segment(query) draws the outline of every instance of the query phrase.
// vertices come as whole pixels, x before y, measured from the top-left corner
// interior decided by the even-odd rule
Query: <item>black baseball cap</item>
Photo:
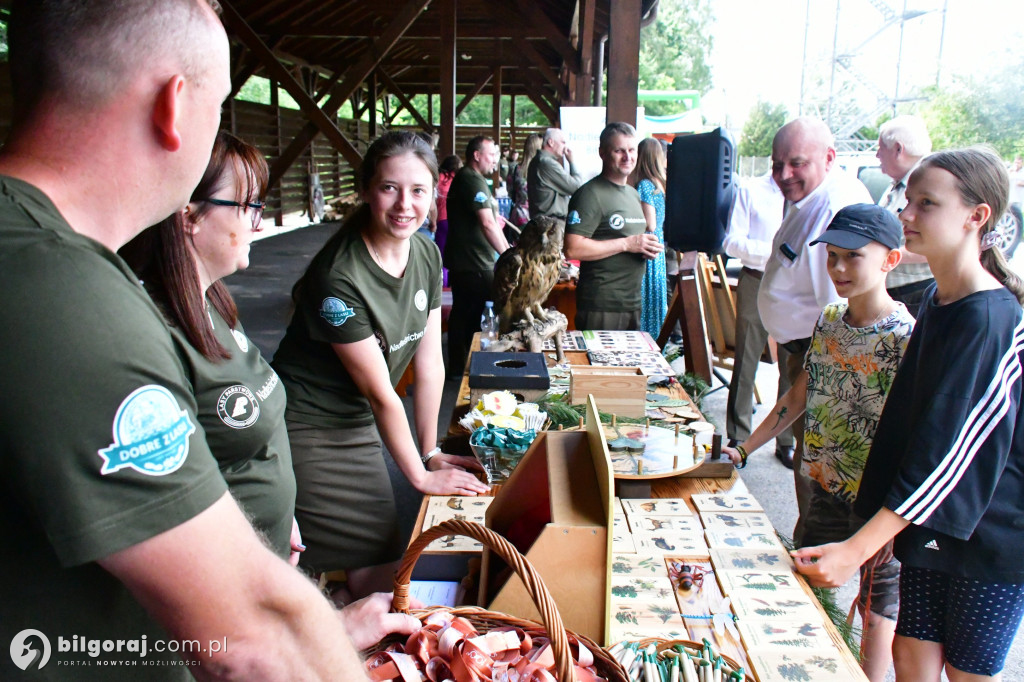
[[[877,242],[890,249],[896,249],[901,246],[903,238],[903,230],[901,222],[893,213],[877,205],[863,203],[850,205],[838,211],[824,233],[810,244],[827,243],[844,249],[857,250],[872,241]]]

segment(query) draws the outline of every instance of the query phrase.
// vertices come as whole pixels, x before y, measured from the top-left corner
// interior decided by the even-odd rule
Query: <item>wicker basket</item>
[[[688,650],[700,652],[703,648],[703,644],[686,640],[668,640],[661,638],[656,638],[652,637],[639,640],[629,640],[635,641],[641,650],[646,649],[650,644],[654,644],[659,654],[664,651],[672,648],[676,645],[682,645]],[[725,672],[732,673],[742,667],[731,657],[719,653],[724,663],[728,668]]]
[[[395,578],[393,609],[398,612],[410,613],[422,621],[432,613],[443,611],[468,620],[481,633],[500,627],[514,627],[523,629],[532,636],[549,637],[556,664],[556,678],[563,682],[576,682],[569,640],[570,636],[589,648],[594,657],[594,665],[600,675],[610,682],[628,682],[628,677],[620,664],[600,646],[585,636],[567,633],[553,599],[536,570],[508,541],[482,525],[463,521],[449,520],[421,533],[407,550]],[[428,544],[440,537],[454,534],[468,536],[486,545],[512,567],[523,582],[542,616],[543,624],[476,607],[437,607],[419,610],[409,610],[409,583],[415,563]],[[388,638],[365,652],[370,655],[383,651],[395,638]]]

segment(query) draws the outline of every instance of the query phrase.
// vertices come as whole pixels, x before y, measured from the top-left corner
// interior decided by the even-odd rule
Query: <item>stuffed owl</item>
[[[548,317],[542,305],[557,282],[562,256],[564,221],[546,216],[538,216],[524,226],[518,243],[504,252],[495,264],[493,290],[496,311],[499,315],[500,333],[504,334],[515,328],[518,322],[524,321],[531,326],[535,317],[546,322]]]

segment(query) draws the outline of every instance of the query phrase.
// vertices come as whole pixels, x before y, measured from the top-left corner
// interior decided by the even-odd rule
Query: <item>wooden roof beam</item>
[[[382,70],[378,70],[377,73],[389,93],[395,95],[401,104],[401,107],[396,108],[396,113],[403,107],[409,112],[423,129],[428,132],[433,132],[434,127],[430,122],[426,121],[413,105],[411,101],[398,86],[387,73]]]
[[[569,41],[568,37],[553,23],[548,15],[540,8],[539,4],[531,0],[514,0],[514,4],[519,9],[518,13],[513,12],[520,20],[520,24],[524,26],[530,26],[540,31],[547,39],[555,50],[561,55],[566,66],[574,73],[578,74],[580,70],[580,63],[579,58]],[[502,3],[493,3],[497,6]]]
[[[431,0],[409,0],[402,8],[388,27],[377,40],[373,41],[362,57],[345,72],[343,82],[333,89],[329,98],[321,109],[326,116],[333,116],[377,66],[381,60],[409,28],[420,16]],[[320,131],[319,126],[311,122],[303,127],[274,164],[271,170],[271,179],[279,178],[299,157]]]
[[[314,127],[325,135],[331,143],[346,159],[351,165],[358,166],[363,157],[322,109],[315,102],[287,68],[280,62],[228,1],[221,2],[225,22],[242,41],[261,61],[275,80],[280,83],[293,98]],[[273,186],[282,177],[285,170],[295,161],[294,157],[285,167],[279,168],[280,158],[274,167],[280,171],[275,175],[272,171],[269,184]]]
[[[484,89],[493,76],[493,71],[488,71],[481,76],[468,93],[464,96],[455,109],[455,119],[459,116],[473,99]]]

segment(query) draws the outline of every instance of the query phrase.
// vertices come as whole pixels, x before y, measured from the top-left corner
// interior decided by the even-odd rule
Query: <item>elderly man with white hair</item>
[[[879,201],[879,205],[896,214],[900,213],[906,204],[905,193],[909,176],[923,158],[931,152],[932,143],[924,121],[917,116],[901,115],[886,122],[880,127],[878,157],[882,172],[893,179],[892,185]],[[908,252],[905,248],[901,248],[903,258],[899,265],[888,274],[886,284],[888,293],[893,299],[903,302],[911,313],[915,315],[927,288],[934,280],[926,260],[922,256]]]

